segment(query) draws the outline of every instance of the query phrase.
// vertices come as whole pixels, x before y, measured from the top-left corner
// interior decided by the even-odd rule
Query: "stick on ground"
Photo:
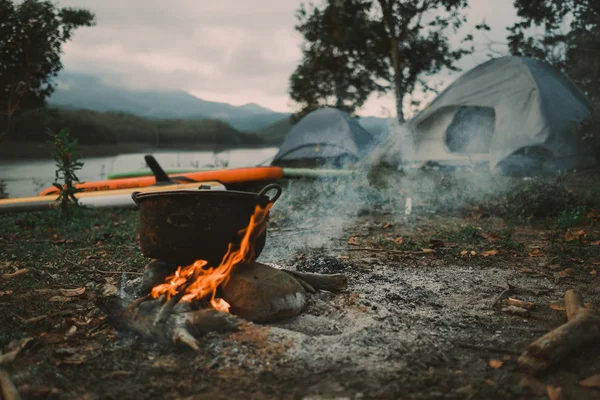
[[[565,294],[565,304],[568,322],[554,329],[530,344],[518,359],[518,365],[521,370],[533,374],[538,374],[557,364],[562,359],[584,345],[600,342],[600,316],[591,310],[584,308],[582,296],[570,288]]]
[[[12,273],[2,274],[0,274],[0,280],[8,280],[26,273],[29,271],[27,268],[22,268],[24,269],[20,269]]]
[[[302,281],[301,284],[304,283],[309,285],[309,287],[318,290],[324,290],[334,292],[340,292],[347,289],[348,283],[346,276],[339,274],[326,274],[306,273],[288,270],[281,270]]]

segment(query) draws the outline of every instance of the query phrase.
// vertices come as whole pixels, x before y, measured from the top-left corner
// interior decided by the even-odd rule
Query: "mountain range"
[[[212,119],[220,120],[228,123],[237,130],[248,132],[258,132],[264,129],[271,128],[269,132],[273,135],[273,130],[289,129],[289,124],[285,122],[291,114],[277,112],[253,103],[236,106],[227,103],[207,101],[180,90],[161,91],[155,90],[149,90],[139,91],[110,85],[104,82],[99,77],[62,71],[56,79],[56,88],[48,102],[51,106],[64,108],[83,109],[104,112],[123,112],[150,119],[184,119],[189,120]],[[383,130],[386,125],[386,119],[375,117],[366,117],[359,120],[364,127],[376,134]]]

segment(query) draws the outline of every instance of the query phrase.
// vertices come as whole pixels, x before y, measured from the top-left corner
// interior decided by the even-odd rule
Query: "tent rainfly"
[[[334,167],[342,167],[345,163],[359,161],[368,151],[373,140],[372,135],[361,126],[358,122],[343,111],[333,108],[323,108],[311,112],[304,117],[289,131],[271,165],[295,167],[306,167],[322,165],[328,165]]]
[[[448,165],[466,164],[481,161],[489,161],[490,168],[509,173],[553,172],[594,166],[596,161],[591,150],[583,144],[578,133],[579,126],[591,112],[591,103],[580,89],[564,75],[547,63],[531,58],[509,56],[488,61],[465,73],[436,97],[430,105],[406,124],[412,133],[413,154],[410,161],[419,162],[431,161]]]

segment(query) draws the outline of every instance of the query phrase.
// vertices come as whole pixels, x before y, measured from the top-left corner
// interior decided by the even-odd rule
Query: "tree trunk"
[[[398,45],[398,37],[391,3],[385,0],[378,0],[381,6],[383,17],[383,22],[387,28],[387,30],[389,35],[391,48],[390,57],[393,70],[393,85],[396,107],[397,118],[400,124],[405,123],[405,119],[403,109],[403,101],[405,93],[402,80],[402,73],[399,56]]]
[[[403,105],[404,93],[402,81],[402,72],[400,69],[400,64],[398,48],[398,41],[395,37],[391,37],[391,52],[392,64],[394,71],[394,93],[396,105],[396,110],[398,122],[402,124],[405,120],[403,109]]]

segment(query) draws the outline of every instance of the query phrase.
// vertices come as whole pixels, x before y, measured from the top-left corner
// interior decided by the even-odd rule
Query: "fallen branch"
[[[507,281],[507,286],[502,288],[505,289],[497,296],[495,300],[492,304],[492,307],[494,307],[502,300],[505,295],[512,293],[515,289],[515,287],[509,283]]]
[[[534,374],[543,372],[580,347],[595,342],[600,342],[600,316],[592,311],[584,307],[582,297],[571,288],[565,294],[565,304],[568,322],[554,329],[530,344],[517,360],[519,368],[529,373]]]
[[[167,314],[162,314],[161,318],[157,318],[164,306],[160,299],[138,301],[126,306],[121,299],[116,296],[111,296],[98,299],[97,306],[106,313],[113,324],[121,328],[133,331],[145,338],[165,344],[174,344],[181,343],[197,351],[199,347],[196,339],[209,332],[237,331],[241,322],[238,318],[226,313],[211,309],[192,310],[190,303],[179,303],[172,307]]]
[[[142,272],[132,271],[109,271],[98,269],[90,269],[91,272],[95,272],[105,274],[128,274],[139,275],[143,275],[143,273]]]
[[[380,252],[393,254],[408,255],[416,255],[433,254],[429,251],[407,251],[388,249],[373,248],[365,247],[349,247],[347,248],[332,248],[327,250],[338,251],[359,251]]]
[[[341,292],[347,290],[348,282],[346,276],[339,274],[326,274],[306,273],[288,270],[281,270],[296,278],[303,287],[307,284],[310,289],[315,290],[324,290],[334,292]]]
[[[29,271],[27,268],[22,268],[24,269],[20,269],[12,273],[4,274],[0,274],[0,280],[8,280],[26,273]]]
[[[21,398],[18,391],[12,382],[8,374],[4,371],[0,369],[0,387],[2,395],[4,400],[20,400]]]
[[[7,352],[3,354],[0,354],[0,365],[5,363],[9,363],[15,360],[18,355],[33,338],[29,337],[11,341],[7,347]]]

